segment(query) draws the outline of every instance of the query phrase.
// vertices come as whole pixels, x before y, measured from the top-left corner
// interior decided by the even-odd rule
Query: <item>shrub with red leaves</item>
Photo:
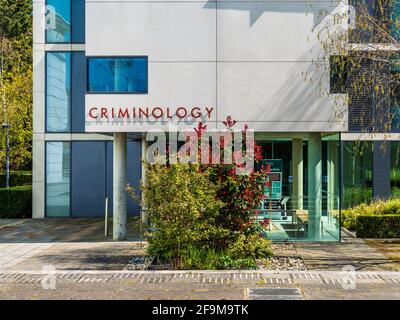
[[[257,214],[262,202],[265,198],[264,191],[265,182],[271,167],[262,165],[259,170],[251,172],[247,175],[236,175],[236,169],[241,165],[234,161],[230,164],[226,164],[221,162],[221,164],[214,165],[212,164],[204,165],[213,171],[212,177],[219,186],[218,197],[225,205],[220,216],[220,223],[225,227],[235,232],[248,234],[260,231],[260,225],[252,223]],[[262,147],[254,142],[254,160],[256,163],[262,159]],[[231,131],[236,122],[229,115],[226,121],[223,122],[227,129]],[[239,154],[232,153],[233,160],[242,158],[240,157],[246,157],[246,151],[243,149],[235,152]],[[243,146],[245,143],[246,133],[248,129],[247,124],[242,131],[243,137]],[[205,133],[205,128],[201,133]]]

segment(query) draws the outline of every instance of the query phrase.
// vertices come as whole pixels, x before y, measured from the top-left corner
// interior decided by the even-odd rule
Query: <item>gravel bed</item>
[[[145,255],[141,256],[134,256],[125,267],[124,269],[127,270],[149,270],[154,261],[154,257],[153,257]]]
[[[258,259],[257,262],[259,270],[284,271],[306,271],[307,269],[303,261],[298,254],[293,243],[275,243],[270,245],[275,255],[266,259]],[[163,263],[154,264],[154,257],[143,255],[138,255],[133,257],[126,266],[124,270],[173,270],[172,266],[171,264]]]
[[[256,260],[258,264],[260,270],[283,271],[306,271],[307,269],[302,259],[301,258],[281,257],[270,257],[272,258]]]
[[[272,251],[273,249],[274,256],[267,259],[263,259],[257,260],[258,265],[260,270],[283,271],[306,271],[307,269],[303,261],[298,254],[294,244],[292,243],[275,243],[271,244]]]
[[[296,251],[295,247],[293,243],[272,243],[271,245],[271,249],[275,252],[288,251],[292,251],[296,252]]]

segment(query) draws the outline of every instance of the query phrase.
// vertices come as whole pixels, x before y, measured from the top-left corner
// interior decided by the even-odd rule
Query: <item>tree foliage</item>
[[[4,37],[9,38],[17,38],[23,35],[32,35],[32,0],[0,0],[0,29],[2,32]]]
[[[331,94],[339,93],[347,95],[347,99],[335,99],[337,104],[345,104],[356,108],[351,120],[360,132],[373,134],[378,133],[388,133],[392,130],[393,107],[400,106],[399,92],[400,88],[400,33],[399,29],[400,5],[400,0],[349,0],[349,4],[343,1],[333,2],[330,8],[318,11],[321,22],[312,29],[313,39],[317,39],[317,50],[313,50],[313,60],[326,62],[304,72],[306,81],[320,81],[322,73],[331,81],[330,86],[321,85],[322,94]],[[344,110],[339,105],[338,110]],[[342,112],[338,117],[344,117]]]
[[[0,90],[0,100],[1,104],[0,117],[0,124],[6,121],[11,124],[10,135],[11,169],[26,169],[30,168],[32,153],[32,1],[28,0],[0,0],[0,50],[3,60],[2,78]],[[0,170],[4,170],[5,164],[5,130],[0,130]]]

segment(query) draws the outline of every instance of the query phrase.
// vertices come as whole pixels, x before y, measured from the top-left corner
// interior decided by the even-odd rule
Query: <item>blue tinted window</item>
[[[70,101],[71,91],[70,86],[71,82],[70,73],[70,65],[71,57],[69,52],[47,52],[46,57],[46,131],[51,132],[70,132]]]
[[[47,0],[46,5],[46,42],[55,43],[62,42],[71,42],[71,0]]]
[[[395,0],[397,1],[394,1],[392,10],[391,19],[391,29],[390,27],[391,34],[395,39],[399,40],[400,38],[400,27],[399,29],[400,21],[400,0]]]
[[[391,108],[392,124],[392,131],[398,132],[400,128],[400,106],[396,105],[392,105]]]
[[[51,217],[70,216],[70,142],[47,142],[46,145],[46,216]]]
[[[89,70],[88,87],[88,92],[107,93],[147,93],[147,63],[147,57],[134,57],[124,58],[89,58],[88,65]]]
[[[84,43],[85,39],[85,0],[46,0],[46,42],[51,43]]]

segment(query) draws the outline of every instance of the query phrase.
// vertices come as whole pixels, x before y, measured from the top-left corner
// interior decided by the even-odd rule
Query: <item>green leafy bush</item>
[[[32,184],[32,172],[30,171],[11,171],[10,174],[10,185],[11,187],[20,186],[28,184]],[[0,172],[0,188],[5,188],[6,178],[6,173],[4,172]]]
[[[391,186],[391,197],[396,198],[400,198],[400,188],[398,187],[393,186],[392,188]]]
[[[270,247],[270,242],[258,234],[254,234],[247,236],[243,234],[237,237],[236,241],[232,242],[229,246],[227,251],[231,257],[238,259],[243,258],[251,258],[253,259],[266,258],[272,255],[272,251]]]
[[[145,203],[150,210],[150,217],[153,230],[147,235],[149,244],[148,252],[158,258],[171,260],[175,268],[181,268],[181,255],[192,246],[209,249],[221,242],[229,235],[229,230],[224,229],[217,224],[216,220],[223,205],[221,201],[216,200],[217,186],[211,182],[208,171],[200,171],[199,165],[183,164],[167,166],[159,164],[147,166],[146,184],[142,188]]]
[[[227,252],[222,250],[218,250],[211,248],[202,248],[191,246],[186,249],[183,253],[181,259],[181,269],[209,269],[213,270],[228,269],[256,269],[257,265],[254,259],[250,258],[234,258]]]
[[[9,188],[0,188],[0,218],[9,218],[7,219],[16,218],[30,218],[32,215],[32,186],[28,185],[26,186],[20,186]]]
[[[344,208],[348,208],[364,203],[369,203],[373,200],[372,188],[367,188],[369,187],[363,188],[351,187],[347,187],[344,189],[343,200],[343,206]]]
[[[387,214],[385,215],[362,215],[358,216],[356,226],[356,231],[357,237],[366,238],[400,238],[400,214]]]
[[[263,200],[269,166],[263,166],[257,171],[250,170],[243,175],[236,173],[243,170],[250,161],[259,161],[262,157],[262,148],[256,144],[253,151],[235,150],[228,146],[224,149],[225,137],[220,141],[222,153],[210,153],[205,155],[213,164],[200,164],[202,157],[195,165],[191,159],[175,164],[164,164],[175,158],[176,154],[159,155],[159,164],[146,164],[146,180],[141,184],[142,196],[142,206],[147,207],[151,227],[147,235],[148,243],[148,252],[159,260],[171,262],[174,268],[182,269],[251,269],[257,267],[256,259],[271,256],[270,242],[259,235],[263,228],[254,218]],[[206,128],[200,123],[195,130],[200,140],[195,141],[190,148],[198,148],[198,158],[202,153],[200,139]],[[224,124],[229,130],[237,122],[228,117]],[[128,186],[128,190],[133,198],[139,199],[132,188]],[[247,125],[242,131],[243,146],[245,144]],[[229,157],[232,161],[224,162]],[[188,154],[183,153],[184,158]]]
[[[149,244],[148,253],[155,256],[157,260],[171,262],[174,268],[181,269],[251,269],[256,267],[255,259],[271,256],[270,242],[259,235],[255,228],[230,228],[232,221],[227,223],[223,199],[219,199],[219,191],[222,186],[215,181],[212,168],[194,164],[176,164],[172,165],[154,164],[147,165],[146,182],[141,185],[144,204],[148,207],[151,227],[146,235]],[[244,227],[252,224],[244,217],[237,222]],[[136,197],[132,189],[128,188],[132,196]]]
[[[359,216],[364,216],[387,215],[400,215],[400,199],[391,199],[387,201],[378,200],[368,204],[361,204],[357,206],[341,211],[341,218],[343,227],[354,230],[356,229],[357,220]]]

